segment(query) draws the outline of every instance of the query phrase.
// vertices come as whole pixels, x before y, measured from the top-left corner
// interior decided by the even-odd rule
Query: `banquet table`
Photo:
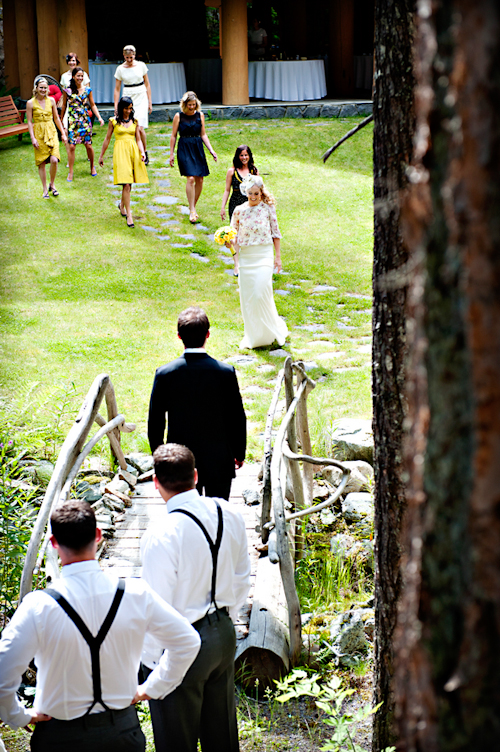
[[[323,98],[327,95],[324,60],[312,60],[302,61],[253,61],[248,63],[249,85],[249,97],[279,101],[294,101],[315,100]]]
[[[178,102],[186,90],[186,81],[183,63],[150,63],[148,67],[148,76],[151,87],[153,105],[174,102]],[[89,75],[95,102],[100,103],[112,103],[116,81],[114,75],[119,62],[89,62]]]

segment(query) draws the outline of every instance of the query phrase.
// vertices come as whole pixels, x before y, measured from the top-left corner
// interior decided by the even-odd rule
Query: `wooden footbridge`
[[[111,567],[120,577],[139,577],[141,572],[140,549],[140,539],[149,526],[161,526],[167,514],[166,504],[155,489],[152,480],[137,484],[132,499],[132,506],[126,510],[123,521],[117,523],[116,531],[112,539],[108,540],[100,559],[102,567]],[[245,605],[240,612],[236,625],[237,635],[240,640],[248,635],[251,606],[253,598],[259,553],[260,536],[256,529],[260,521],[257,514],[258,507],[246,505],[243,498],[243,491],[256,483],[259,467],[254,464],[245,464],[238,472],[232,485],[230,501],[237,506],[245,520],[251,563],[251,589]]]
[[[295,562],[303,556],[303,517],[333,504],[344,490],[350,471],[334,459],[312,457],[307,418],[307,394],[316,385],[307,377],[302,363],[294,363],[288,358],[280,372],[267,418],[264,442],[263,482],[259,505],[249,507],[243,499],[243,490],[256,485],[259,466],[247,463],[239,470],[232,486],[230,501],[237,506],[245,520],[251,563],[251,589],[245,606],[241,609],[235,626],[238,638],[236,661],[246,665],[245,675],[252,681],[258,678],[261,686],[266,686],[299,661],[302,647],[300,608],[294,582]],[[134,491],[131,499],[116,489],[106,489],[109,499],[120,507],[127,506],[117,522],[114,537],[106,542],[100,553],[101,564],[126,577],[140,577],[140,539],[149,525],[160,525],[167,512],[166,506],[149,479],[138,482],[130,476],[120,442],[120,433],[135,430],[118,411],[114,391],[108,375],[101,375],[96,378],[63,445],[33,529],[22,576],[20,598],[32,589],[33,574],[43,568],[49,580],[59,577],[59,568],[55,550],[48,546],[51,508],[57,503],[63,503],[70,497],[71,487],[84,461],[98,441],[107,435],[121,475],[133,482]],[[312,506],[313,469],[315,465],[337,465],[343,472],[342,482],[337,489],[332,488],[329,498],[320,504]],[[279,397],[284,385],[286,414],[279,427],[272,447],[273,428]],[[107,407],[107,422],[98,412],[103,400]],[[89,441],[88,436],[95,421],[100,428]]]

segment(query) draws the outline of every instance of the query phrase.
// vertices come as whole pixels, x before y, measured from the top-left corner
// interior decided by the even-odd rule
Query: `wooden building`
[[[275,53],[284,57],[325,57],[329,97],[356,97],[354,66],[355,55],[371,54],[373,46],[373,16],[374,0],[252,0],[201,0],[167,1],[158,6],[138,5],[136,0],[121,0],[120,4],[100,0],[3,0],[6,82],[8,87],[19,87],[22,98],[30,98],[35,76],[42,72],[58,79],[67,68],[65,58],[68,51],[77,52],[83,68],[88,70],[88,60],[100,52],[109,60],[121,60],[123,44],[134,44],[140,55],[154,62],[182,61],[214,55],[222,57],[222,104],[248,104],[248,27],[253,17],[258,17],[270,36],[269,45],[277,41]],[[206,21],[206,6],[218,8],[220,15],[220,49],[210,49]]]

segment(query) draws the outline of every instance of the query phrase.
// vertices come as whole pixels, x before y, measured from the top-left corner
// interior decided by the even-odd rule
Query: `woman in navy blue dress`
[[[174,116],[172,132],[170,143],[170,167],[174,166],[175,145],[179,133],[179,142],[177,152],[177,157],[180,174],[187,177],[186,191],[189,207],[189,217],[192,224],[198,220],[196,205],[201,194],[203,185],[203,178],[210,174],[204,152],[203,143],[207,148],[217,163],[217,156],[211,145],[205,130],[204,115],[201,111],[201,103],[194,92],[188,91],[183,96],[180,102],[181,111]]]

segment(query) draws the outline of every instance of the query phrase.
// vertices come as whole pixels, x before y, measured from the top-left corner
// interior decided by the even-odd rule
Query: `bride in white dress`
[[[240,186],[241,192],[247,196],[247,202],[235,208],[230,225],[238,232],[234,244],[236,253],[235,260],[239,265],[241,311],[244,322],[244,337],[240,344],[241,348],[254,348],[271,344],[276,340],[280,346],[284,344],[288,331],[286,324],[278,315],[274,301],[272,282],[273,266],[278,273],[281,269],[280,241],[281,235],[279,230],[273,198],[267,191],[260,176],[249,175]]]

